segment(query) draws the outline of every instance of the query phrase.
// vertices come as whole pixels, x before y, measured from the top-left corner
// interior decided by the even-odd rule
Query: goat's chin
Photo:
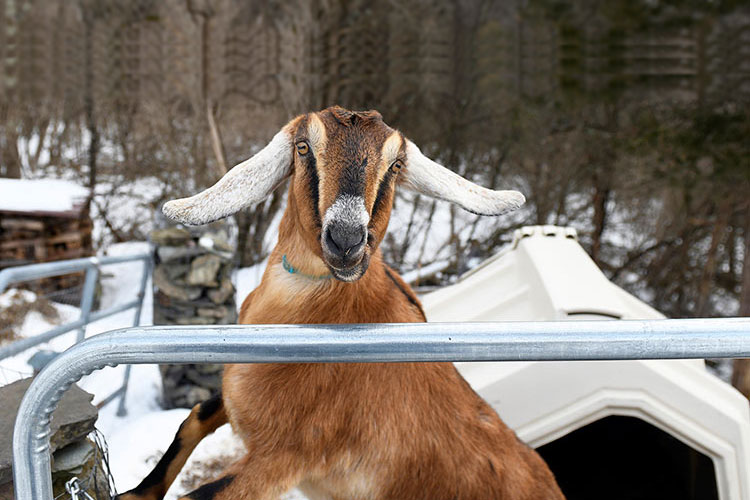
[[[369,265],[369,255],[364,254],[360,262],[351,267],[343,269],[334,267],[330,264],[328,265],[334,278],[340,281],[347,282],[354,282],[358,280],[363,276],[367,270]]]

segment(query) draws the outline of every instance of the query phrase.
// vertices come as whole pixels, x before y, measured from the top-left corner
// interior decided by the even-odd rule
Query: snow
[[[233,280],[235,287],[235,296],[237,309],[238,311],[244,299],[259,285],[268,262],[267,258],[260,263],[250,267],[237,269],[233,275]]]
[[[71,211],[86,200],[89,194],[89,189],[69,181],[50,179],[28,180],[0,178],[0,210],[24,212],[66,212]]]
[[[149,473],[171,442],[176,431],[190,411],[185,409],[163,410],[160,405],[162,387],[158,365],[132,365],[126,400],[127,415],[120,417],[116,415],[118,399],[100,409],[97,427],[104,435],[109,448],[111,466],[117,491],[122,492],[134,487]],[[227,424],[203,440],[193,453],[166,496],[166,500],[174,500],[188,492],[200,480],[216,476],[224,466],[239,458],[245,452],[241,441]],[[101,308],[106,308],[132,300],[137,293],[141,277],[141,261],[106,266],[102,266],[102,289]],[[36,350],[47,349],[60,352],[74,344],[77,332],[70,332],[51,341],[0,362],[0,386],[32,374],[27,361]],[[100,369],[81,379],[77,385],[94,395],[94,405],[122,386],[125,365]],[[37,312],[28,314],[20,331],[21,337],[29,337],[78,318],[81,310],[71,305],[53,304],[60,316],[59,322],[50,322]],[[91,324],[86,331],[86,337],[110,330],[132,326],[134,313],[130,310]],[[266,262],[239,271],[236,276],[238,296],[242,298],[259,283]],[[113,256],[137,254],[148,251],[149,245],[143,241],[111,245],[107,254]],[[144,301],[140,324],[147,325],[152,323],[152,296],[149,282]],[[283,500],[305,500],[304,496],[295,489],[284,496]],[[0,294],[0,307],[7,307],[13,290]],[[21,290],[21,294],[28,300],[35,300],[33,292]]]
[[[408,272],[402,273],[401,277],[406,283],[411,284],[425,277],[427,277],[444,270],[450,265],[450,261],[440,260],[430,264],[420,267]]]
[[[96,192],[91,207],[91,218],[94,225],[92,233],[94,243],[96,248],[107,248],[115,242],[112,227],[122,234],[145,239],[150,232],[155,226],[156,219],[161,216],[154,209],[156,202],[164,197],[164,193],[167,187],[163,181],[154,177],[144,177],[133,180],[120,179],[115,176],[108,176],[107,178],[99,180],[96,186]]]

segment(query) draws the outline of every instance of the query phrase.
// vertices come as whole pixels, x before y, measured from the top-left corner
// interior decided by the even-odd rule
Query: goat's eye
[[[300,155],[306,155],[309,151],[309,146],[306,142],[302,141],[301,141],[296,144],[297,150]]]
[[[393,173],[398,173],[403,167],[403,165],[401,161],[400,160],[396,160],[391,166],[391,171],[392,169]]]

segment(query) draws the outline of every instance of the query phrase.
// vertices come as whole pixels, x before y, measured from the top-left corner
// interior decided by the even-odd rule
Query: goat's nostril
[[[358,248],[361,247],[361,246],[364,241],[365,237],[363,234],[362,236],[357,243],[356,243],[352,246],[346,249],[344,253],[348,256],[354,248]]]
[[[326,233],[326,241],[331,251],[341,256],[347,257],[351,254],[356,253],[363,245],[366,238],[366,233],[358,230],[351,230],[332,227]]]
[[[331,249],[332,250],[339,252],[341,252],[341,249],[334,238],[332,237],[332,233],[329,229],[329,231],[326,231],[326,242]]]

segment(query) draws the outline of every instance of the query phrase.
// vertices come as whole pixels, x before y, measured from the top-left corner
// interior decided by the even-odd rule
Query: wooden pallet
[[[47,262],[91,256],[93,252],[92,243],[92,223],[86,208],[81,207],[78,211],[55,213],[46,212],[38,213],[0,211],[0,269],[20,265]],[[36,281],[23,287],[47,295],[64,290],[80,288],[83,282],[83,273],[76,273]],[[74,302],[75,297],[66,297],[66,302]]]

